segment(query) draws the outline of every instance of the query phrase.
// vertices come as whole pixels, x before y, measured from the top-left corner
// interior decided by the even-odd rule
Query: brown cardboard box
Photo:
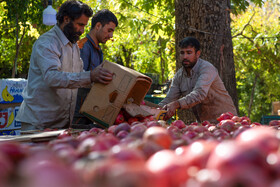
[[[166,117],[167,112],[166,110],[158,109],[160,108],[151,107],[147,105],[140,105],[140,109],[141,108],[147,112],[148,112],[153,115],[156,120],[165,120],[165,115]]]
[[[275,101],[277,102],[272,102],[272,115],[279,115],[278,112],[279,109],[280,111],[280,101]]]
[[[93,84],[93,85],[82,106],[80,112],[91,120],[97,122],[101,126],[107,128],[113,124],[120,110],[125,103],[134,103],[140,105],[148,91],[152,83],[152,79],[147,76],[129,68],[107,61],[103,61],[103,67],[109,70],[114,73],[112,82],[107,85],[105,85],[98,83]]]
[[[140,117],[155,116],[153,117],[157,120],[164,120],[167,112],[166,110],[162,110],[158,108],[153,107],[146,105],[140,105],[140,106],[136,104],[132,103],[130,104],[124,104],[123,107],[131,116],[136,117]]]

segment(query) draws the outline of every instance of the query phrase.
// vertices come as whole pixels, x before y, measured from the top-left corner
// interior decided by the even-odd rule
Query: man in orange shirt
[[[80,49],[81,57],[83,61],[84,65],[84,70],[87,71],[93,70],[103,62],[103,53],[101,48],[99,44],[101,43],[105,44],[109,39],[113,37],[113,33],[115,29],[118,25],[118,21],[116,17],[112,12],[107,9],[104,9],[97,12],[92,18],[91,30],[90,31],[85,38],[81,39],[78,43]],[[81,106],[90,90],[90,88],[79,88],[78,93],[75,111],[73,122],[73,124],[85,124],[87,125],[93,123],[83,115],[79,113]]]

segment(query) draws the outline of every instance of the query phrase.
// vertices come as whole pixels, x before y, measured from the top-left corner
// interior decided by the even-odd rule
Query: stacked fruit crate
[[[23,90],[27,83],[27,79],[15,78],[12,78],[8,79],[0,79],[0,90],[1,94],[0,95],[0,135],[20,135],[20,133],[21,123],[14,120],[17,113],[20,105],[23,100],[22,93]]]

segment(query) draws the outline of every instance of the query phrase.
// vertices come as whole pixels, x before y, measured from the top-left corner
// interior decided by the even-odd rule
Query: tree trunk
[[[12,73],[12,78],[16,78],[15,77],[17,70],[17,64],[18,52],[18,47],[19,49],[18,44],[19,38],[18,40],[19,36],[19,28],[20,30],[19,26],[20,28],[18,21],[18,14],[16,17],[16,28],[15,32],[16,36],[16,45],[15,43],[16,49],[15,57],[14,59]]]
[[[19,41],[20,28],[18,18],[18,17],[17,15],[16,22],[16,45],[15,45],[16,47],[16,51],[14,60],[13,65],[12,74],[12,78],[16,78],[15,77],[17,73],[17,62],[20,49],[21,45],[22,45],[22,41],[26,32],[26,28],[24,27],[22,35]]]
[[[176,32],[175,36],[176,44],[176,67],[177,71],[181,66],[179,59],[178,46],[179,41],[185,37],[190,36],[196,37],[200,41],[201,47],[201,58],[210,62],[218,69],[220,76],[224,83],[227,90],[232,98],[235,105],[238,111],[238,101],[236,89],[235,66],[234,67],[232,41],[230,23],[230,0],[195,0],[197,1],[189,0],[175,0],[175,27]],[[179,118],[185,121],[184,118],[188,118],[189,116],[182,115],[182,111],[178,111]]]
[[[161,46],[162,44],[162,40],[161,42],[162,38],[160,37],[159,36],[158,44],[160,47],[159,51],[160,53],[159,52],[160,57],[160,61],[161,75],[161,83],[164,83],[165,82],[164,78],[165,70],[165,61],[162,56],[162,50],[163,50]]]

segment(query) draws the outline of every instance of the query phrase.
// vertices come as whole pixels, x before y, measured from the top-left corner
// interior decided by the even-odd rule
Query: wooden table
[[[35,131],[23,131],[22,130],[21,135],[13,136],[7,135],[9,136],[0,136],[0,142],[4,141],[8,141],[27,142],[35,142],[33,143],[40,142],[46,142],[54,139],[58,137],[59,134],[66,130],[67,129],[63,129],[61,130],[57,130],[45,132]],[[84,129],[71,129],[71,134],[77,134],[80,132],[84,131]]]

